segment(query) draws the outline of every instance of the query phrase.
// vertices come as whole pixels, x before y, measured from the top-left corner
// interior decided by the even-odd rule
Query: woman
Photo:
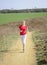
[[[24,47],[26,43],[26,42],[27,30],[28,28],[25,24],[25,20],[21,23],[23,24],[19,26],[20,32],[20,36],[22,41],[23,47],[23,53],[24,51]]]

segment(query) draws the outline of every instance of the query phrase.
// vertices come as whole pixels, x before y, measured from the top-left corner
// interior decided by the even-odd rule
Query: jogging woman
[[[28,26],[25,25],[25,20],[21,23],[23,24],[19,26],[20,32],[20,36],[22,41],[23,49],[23,53],[24,51],[24,47],[26,44],[26,39]]]

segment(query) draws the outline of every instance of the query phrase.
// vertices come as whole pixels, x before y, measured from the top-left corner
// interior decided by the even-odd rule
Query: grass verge
[[[36,55],[37,59],[37,61],[38,65],[47,65],[47,46],[46,48],[47,42],[47,33],[43,33],[38,31],[37,32],[33,32],[32,38],[34,42],[36,47],[35,48],[37,51]]]
[[[16,43],[12,43],[14,42],[14,39],[17,43],[18,36],[18,34],[9,34],[7,35],[3,35],[1,36],[0,34],[0,59],[2,60],[6,52],[9,51],[9,50],[13,44],[17,45],[16,44]]]

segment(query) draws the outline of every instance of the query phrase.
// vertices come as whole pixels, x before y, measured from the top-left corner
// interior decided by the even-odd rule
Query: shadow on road
[[[24,53],[23,50],[1,50],[0,53]]]

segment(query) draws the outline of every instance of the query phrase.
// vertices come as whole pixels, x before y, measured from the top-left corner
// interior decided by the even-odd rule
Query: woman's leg
[[[21,35],[21,38],[23,47],[23,51],[24,53],[24,48],[26,44],[26,35]]]
[[[24,47],[25,47],[23,42],[23,53],[24,51]]]
[[[26,42],[26,35],[24,35],[23,38],[23,53],[25,48]]]

